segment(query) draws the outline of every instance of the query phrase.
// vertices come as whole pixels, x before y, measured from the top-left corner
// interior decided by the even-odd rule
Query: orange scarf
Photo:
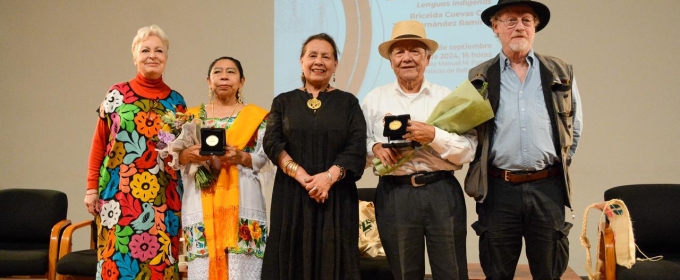
[[[238,213],[240,196],[238,187],[239,179],[237,166],[230,165],[221,167],[217,181],[213,187],[203,190],[201,196],[205,229],[204,233],[209,255],[209,271],[210,279],[228,279],[228,271],[226,249],[237,246],[239,218]],[[254,105],[246,105],[226,132],[226,142],[242,151],[262,122],[268,111]]]

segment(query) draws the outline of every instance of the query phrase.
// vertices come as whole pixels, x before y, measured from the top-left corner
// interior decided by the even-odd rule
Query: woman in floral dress
[[[132,44],[133,61],[138,71],[136,77],[128,82],[116,84],[111,87],[99,109],[99,118],[93,138],[89,161],[87,192],[84,201],[89,213],[94,215],[98,225],[98,254],[97,279],[179,279],[177,264],[182,185],[175,170],[166,165],[171,158],[160,159],[156,150],[158,133],[161,128],[161,117],[167,110],[183,112],[186,105],[182,96],[164,83],[162,77],[168,56],[169,42],[164,32],[156,25],[140,28]]]
[[[230,57],[222,57],[217,59],[210,65],[207,80],[211,99],[208,105],[190,109],[186,112],[202,118],[202,127],[226,128],[227,153],[221,156],[201,156],[199,152],[201,146],[198,142],[181,151],[179,157],[185,189],[183,197],[184,211],[182,219],[183,229],[187,244],[188,270],[188,279],[259,279],[268,231],[266,219],[265,202],[260,177],[267,178],[273,175],[273,171],[263,172],[263,168],[271,165],[262,148],[262,143],[268,115],[268,111],[251,104],[245,105],[241,98],[241,91],[245,82],[242,66],[238,60]],[[206,166],[216,175],[216,182],[202,189],[198,187],[195,177],[196,166],[207,162]]]

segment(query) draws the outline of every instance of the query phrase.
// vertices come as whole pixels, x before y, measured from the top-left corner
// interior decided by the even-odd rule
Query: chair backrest
[[[669,252],[677,252],[680,247],[680,238],[677,237],[680,232],[680,213],[675,209],[680,201],[680,184],[640,184],[615,187],[605,191],[603,199],[608,200],[616,198],[621,199],[626,205],[629,211],[631,218],[635,241],[642,251],[649,256],[658,255],[663,255]]]
[[[11,250],[22,249],[48,249],[52,227],[60,221],[66,219],[67,214],[68,202],[66,194],[60,191],[55,190],[37,189],[5,189],[0,191],[0,235],[0,249],[7,249]]]
[[[357,189],[358,193],[358,199],[364,201],[369,201],[374,202],[376,192],[376,188],[359,188]]]

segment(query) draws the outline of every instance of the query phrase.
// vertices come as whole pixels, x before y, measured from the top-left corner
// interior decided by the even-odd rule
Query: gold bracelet
[[[292,165],[293,167],[294,162],[292,160],[286,167],[285,173],[289,176],[290,176]]]
[[[284,173],[290,176],[290,168],[292,163],[294,163],[292,159],[289,160],[284,163],[283,169]]]
[[[293,162],[292,160],[286,167],[285,173],[289,176],[290,176],[292,177],[291,172],[292,174],[292,170],[295,164],[294,160]]]
[[[289,176],[295,178],[296,174],[297,174],[297,170],[299,166],[299,164],[295,163],[294,162],[291,168],[291,174],[289,174]]]

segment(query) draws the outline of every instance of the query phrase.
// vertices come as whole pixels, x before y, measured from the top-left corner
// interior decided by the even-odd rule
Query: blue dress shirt
[[[526,59],[529,65],[523,84],[516,73],[511,67],[509,59],[501,51],[501,86],[499,106],[495,116],[495,132],[490,156],[494,159],[493,165],[502,169],[517,171],[528,171],[541,170],[559,161],[553,142],[551,124],[542,89],[539,62],[532,49]],[[570,155],[574,154],[581,134],[582,122],[581,101],[575,77],[572,86],[572,96],[575,103],[574,110],[574,135]]]

